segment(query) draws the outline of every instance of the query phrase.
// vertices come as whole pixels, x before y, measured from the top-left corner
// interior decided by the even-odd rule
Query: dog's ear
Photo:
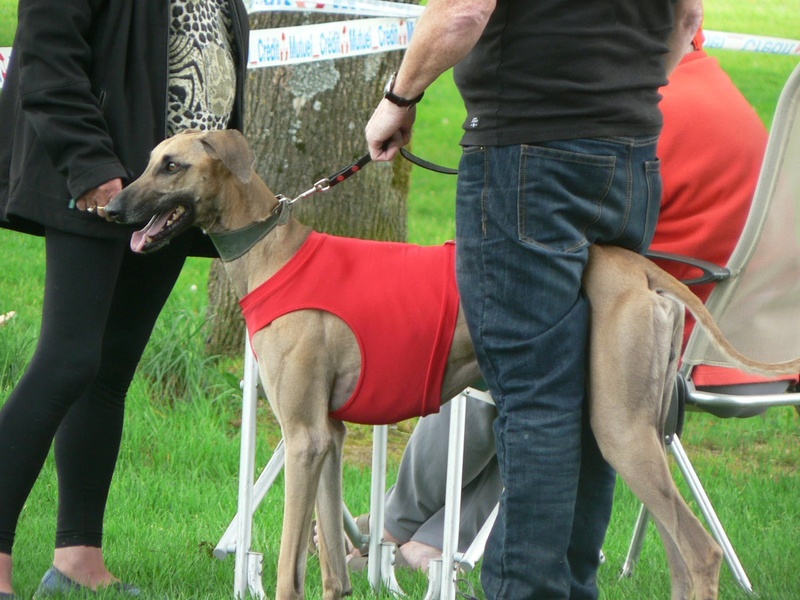
[[[237,130],[230,129],[228,130],[214,130],[206,132],[201,141],[209,155],[221,161],[236,178],[246,184],[250,182],[255,162],[255,156],[243,135]]]

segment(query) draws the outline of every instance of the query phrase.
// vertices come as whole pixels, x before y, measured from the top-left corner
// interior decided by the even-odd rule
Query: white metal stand
[[[254,483],[256,444],[256,424],[258,369],[248,338],[245,349],[238,511],[212,553],[222,561],[230,554],[235,554],[234,598],[243,599],[249,594],[258,599],[267,598],[262,584],[263,554],[251,552],[253,515],[282,470],[286,458],[283,439],[276,447],[267,465]],[[429,582],[425,600],[454,600],[456,596],[456,579],[458,570],[471,571],[482,555],[486,541],[497,514],[497,507],[469,549],[463,555],[457,552],[460,512],[466,402],[467,396],[492,403],[489,394],[468,387],[452,400],[443,549],[443,559],[431,561],[428,572]],[[368,576],[372,588],[377,592],[383,587],[401,597],[405,595],[397,581],[394,570],[397,545],[381,540],[384,527],[388,426],[374,426],[371,492]],[[365,541],[346,505],[344,511],[344,528],[354,545],[361,547]]]
[[[445,500],[445,517],[442,562],[441,569],[437,566],[436,570],[429,569],[429,590],[436,585],[436,581],[440,579],[439,594],[431,597],[437,600],[455,600],[458,571],[471,571],[482,556],[487,539],[498,513],[498,507],[495,508],[466,552],[462,554],[458,552],[458,532],[459,534],[465,431],[466,399],[471,398],[492,404],[494,403],[489,393],[471,388],[467,388],[451,400],[451,410],[448,453],[447,486]]]
[[[253,486],[256,443],[256,423],[258,370],[254,355],[250,347],[248,338],[246,343],[241,438],[239,497],[237,515],[234,520],[236,525],[234,598],[244,599],[248,591],[257,599],[265,598],[262,581],[262,554],[250,552],[252,537],[252,516],[255,509]]]

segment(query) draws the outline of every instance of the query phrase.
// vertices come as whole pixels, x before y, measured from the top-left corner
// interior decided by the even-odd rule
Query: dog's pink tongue
[[[139,253],[143,252],[150,238],[151,238],[163,229],[170,215],[169,211],[163,214],[154,216],[146,226],[142,229],[133,233],[131,238],[130,245],[132,251]]]

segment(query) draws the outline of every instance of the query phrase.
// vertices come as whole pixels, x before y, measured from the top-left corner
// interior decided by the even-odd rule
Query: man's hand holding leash
[[[365,133],[371,158],[375,161],[390,161],[395,157],[400,148],[408,144],[416,114],[415,105],[406,108],[395,105],[387,99],[383,99],[375,110],[365,129]]]
[[[399,150],[410,141],[411,131],[416,115],[415,105],[421,98],[426,88],[440,75],[460,61],[472,48],[479,38],[495,7],[496,0],[430,0],[418,21],[412,41],[405,54],[400,68],[389,80],[382,100],[364,129],[372,161],[387,161],[393,159]]]

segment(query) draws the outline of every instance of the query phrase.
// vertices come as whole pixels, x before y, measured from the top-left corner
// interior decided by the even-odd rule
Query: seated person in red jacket
[[[764,156],[768,133],[757,114],[713,57],[702,51],[702,30],[663,90],[664,127],[659,144],[664,189],[661,214],[651,249],[700,258],[724,266],[736,246],[745,223]],[[430,559],[440,556],[443,536],[449,405],[445,405],[440,413],[420,419],[404,453],[396,485],[387,492],[385,538],[399,545],[398,562],[425,569]],[[502,486],[497,466],[491,425],[495,408],[475,400],[468,400],[459,551],[467,549],[499,498]],[[759,385],[767,379],[728,369],[700,366],[692,374],[696,385],[714,387],[738,384]],[[672,262],[661,265],[679,278],[697,275],[688,268]],[[711,292],[712,284],[691,288],[705,301]],[[785,390],[789,382],[772,382],[769,392]],[[695,323],[687,318],[684,344]]]

